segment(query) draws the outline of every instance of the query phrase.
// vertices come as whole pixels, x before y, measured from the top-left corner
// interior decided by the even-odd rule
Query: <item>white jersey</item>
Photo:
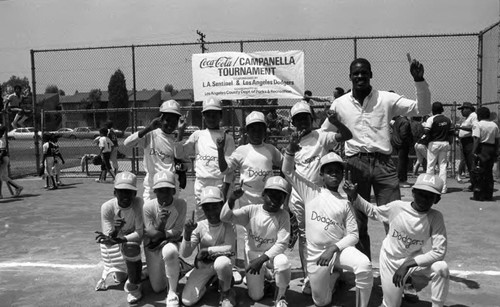
[[[216,246],[229,245],[233,246],[233,250],[235,250],[236,235],[233,224],[222,222],[217,225],[210,225],[206,219],[205,220],[199,221],[196,229],[192,233],[189,241],[182,240],[181,249],[182,257],[189,257],[197,246],[201,249]]]
[[[282,209],[274,213],[264,210],[262,205],[249,205],[240,209],[230,210],[227,201],[221,212],[221,220],[244,226],[248,233],[247,238],[245,243],[247,251],[256,252],[262,252],[272,259],[276,256],[285,252],[288,244],[290,233],[290,223],[288,213]]]
[[[412,208],[411,202],[397,200],[380,207],[371,204],[359,196],[352,204],[365,213],[371,218],[389,224],[389,231],[382,244],[382,248],[387,255],[397,259],[413,257],[417,264],[422,267],[430,266],[434,262],[444,259],[447,248],[447,239],[446,230],[443,217],[440,211],[432,209],[424,213],[419,212]],[[427,253],[423,253],[422,249],[424,245],[430,238],[433,246]]]
[[[224,131],[211,129],[206,129],[202,130],[198,130],[191,134],[187,140],[183,142],[181,148],[183,151],[182,156],[186,157],[191,155],[195,155],[195,165],[194,167],[197,178],[210,179],[221,179],[224,177],[219,168],[218,159],[218,153],[216,140],[223,137]],[[235,150],[235,145],[233,137],[227,133],[224,151],[227,159]],[[179,155],[181,152],[179,149]],[[231,182],[231,180],[225,182]]]
[[[320,159],[332,149],[337,143],[336,138],[335,140],[336,133],[332,132],[328,132],[318,129],[312,131],[303,137],[301,139],[299,144],[302,149],[295,154],[295,165],[297,173],[308,179],[317,185],[321,185],[322,181],[319,175],[320,163]]]
[[[186,218],[186,212],[187,208],[186,201],[183,199],[178,198],[174,199],[172,204],[166,208],[170,213],[170,214],[163,230],[166,234],[169,234],[174,237],[180,236],[182,234],[183,228]],[[159,215],[162,209],[159,204],[157,199],[151,199],[144,204],[143,215],[145,228],[151,228],[158,229],[161,222]],[[146,238],[144,242],[147,246],[150,242],[149,238]]]
[[[98,144],[99,148],[103,149],[102,152],[104,153],[111,152],[113,144],[111,140],[106,136],[101,136],[98,141]]]
[[[237,169],[240,169],[240,180],[244,180],[244,187],[245,193],[256,195],[260,195],[264,189],[267,178],[273,175],[272,166],[281,167],[283,157],[276,147],[270,144],[263,143],[259,145],[246,144],[238,147],[227,160],[228,168],[224,173],[230,173]]]
[[[110,199],[101,206],[101,217],[102,231],[105,235],[109,235],[114,229],[114,225],[115,217],[124,219],[125,223],[117,236],[123,236],[130,242],[140,242],[142,241],[144,225],[143,220],[143,201],[141,197],[136,197],[132,200],[132,204],[127,208],[123,208],[118,205],[117,198]]]
[[[284,161],[283,171],[287,179],[292,185],[304,202],[305,210],[305,221],[306,243],[308,254],[308,261],[317,261],[326,248],[330,247],[335,244],[341,251],[349,246],[353,246],[357,243],[359,238],[357,224],[348,200],[343,198],[339,193],[333,192],[314,184],[294,171],[294,157],[287,154]]]
[[[146,175],[144,179],[144,186],[145,190],[149,190],[153,185],[154,174],[163,170],[167,170],[175,173],[175,166],[174,159],[177,155],[175,154],[174,145],[175,137],[171,134],[166,134],[159,128],[148,133],[142,138],[138,137],[139,131],[133,134],[124,140],[124,145],[129,147],[138,146],[144,148],[144,153],[143,164],[146,171]]]

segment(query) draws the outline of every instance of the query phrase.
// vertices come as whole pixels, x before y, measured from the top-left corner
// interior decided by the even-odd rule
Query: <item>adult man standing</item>
[[[472,153],[473,146],[472,127],[478,122],[477,117],[474,106],[469,102],[465,102],[457,109],[461,110],[461,114],[465,119],[461,124],[456,126],[456,128],[458,131],[458,136],[461,144],[463,155],[467,169],[470,172],[472,168],[473,160],[473,151]],[[472,190],[472,185],[464,189],[470,193]]]
[[[424,123],[424,133],[428,136],[429,142],[427,154],[427,173],[433,175],[435,166],[438,165],[439,171],[439,176],[444,183],[441,193],[443,194],[447,193],[447,160],[453,138],[454,128],[449,118],[442,114],[445,111],[441,102],[434,102],[432,105],[432,116]]]
[[[370,199],[371,188],[373,187],[378,207],[400,198],[399,182],[394,164],[390,157],[392,150],[390,141],[389,122],[394,116],[403,115],[411,116],[430,113],[430,93],[428,85],[424,79],[424,69],[422,64],[415,60],[411,61],[410,70],[411,74],[415,81],[417,100],[410,100],[397,94],[373,89],[370,83],[372,76],[371,65],[369,61],[363,58],[358,58],[351,63],[349,77],[352,83],[352,91],[333,101],[330,109],[336,112],[340,121],[344,123],[351,131],[353,135],[352,139],[346,141],[345,150],[348,168],[351,172],[353,180],[357,181],[360,188],[359,193],[363,198]],[[367,215],[357,209],[356,216],[359,232],[359,242],[356,247],[370,258],[370,241],[367,226]],[[326,130],[336,130],[329,122],[325,121],[322,128]]]

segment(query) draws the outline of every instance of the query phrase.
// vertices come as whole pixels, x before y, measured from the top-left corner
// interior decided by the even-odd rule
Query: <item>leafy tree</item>
[[[14,86],[20,84],[23,90],[24,91],[29,91],[30,87],[29,81],[27,77],[21,77],[23,78],[13,75],[8,79],[10,80],[6,81],[1,84],[3,94],[10,94],[14,92]]]
[[[101,102],[102,92],[100,89],[92,89],[89,93],[89,97],[82,101],[86,102],[86,109],[90,111],[87,114],[86,120],[88,125],[92,127],[99,127],[105,122],[106,118],[106,114],[101,113],[97,113],[89,110],[96,109],[102,109],[107,107],[107,103],[102,101]]]
[[[61,89],[59,89],[59,95],[61,96],[65,96],[65,91]]]
[[[123,73],[120,69],[117,69],[113,75],[110,78],[108,86],[109,100],[109,108],[119,108],[128,109],[128,100],[129,100],[125,77]],[[110,120],[114,122],[114,127],[123,130],[129,126],[129,116],[123,112],[113,112],[110,116]]]
[[[171,96],[173,96],[177,94],[178,92],[178,90],[174,89],[173,85],[171,84],[166,84],[164,87],[164,91],[167,92],[171,93]]]

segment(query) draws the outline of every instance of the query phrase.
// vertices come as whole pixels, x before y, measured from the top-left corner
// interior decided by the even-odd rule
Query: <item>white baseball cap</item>
[[[307,102],[303,101],[298,101],[291,109],[291,117],[293,117],[298,114],[303,113],[313,114],[311,112],[311,110],[310,106]]]
[[[283,178],[279,176],[272,176],[274,177],[269,177],[266,181],[264,189],[274,189],[282,191],[288,194],[290,189],[289,187],[289,183]]]
[[[203,101],[203,106],[202,113],[206,111],[212,110],[221,111],[222,109],[220,100],[212,97],[211,97],[208,99]]]
[[[264,114],[261,112],[256,111],[252,111],[246,118],[246,124],[247,128],[250,124],[259,123],[263,123],[266,125],[267,125]]]
[[[222,191],[217,187],[212,186],[208,186],[204,188],[203,188],[201,192],[200,199],[200,204],[218,202],[223,202],[223,198]]]
[[[154,175],[153,183],[153,189],[161,188],[166,187],[171,188],[175,188],[175,180],[174,173],[173,173],[169,171],[165,170],[159,172]]]
[[[174,100],[169,100],[162,103],[159,111],[162,113],[171,113],[176,114],[180,116],[182,115],[181,113],[180,106],[178,102]]]
[[[331,163],[341,163],[343,166],[345,163],[341,157],[337,154],[333,152],[330,152],[322,157],[320,160],[320,169],[325,165]]]
[[[125,189],[137,191],[137,182],[136,175],[130,172],[126,171],[117,174],[115,179],[114,188],[117,189]]]
[[[436,175],[424,174],[419,175],[413,187],[415,189],[423,190],[431,192],[436,194],[441,195],[441,191],[443,190],[444,183],[441,178],[440,178]]]

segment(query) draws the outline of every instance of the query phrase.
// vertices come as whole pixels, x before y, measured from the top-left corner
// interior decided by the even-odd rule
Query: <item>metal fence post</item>
[[[35,156],[36,170],[37,174],[39,173],[40,169],[39,170],[40,164],[40,154],[39,145],[38,128],[36,122],[37,108],[36,93],[35,64],[35,60],[34,56],[35,52],[32,48],[30,51],[31,61],[32,83],[32,105],[33,111],[32,111],[34,131],[34,140]]]
[[[482,84],[483,62],[483,36],[484,32],[480,32],[478,35],[478,49],[477,70],[477,106],[481,108],[482,100]]]

